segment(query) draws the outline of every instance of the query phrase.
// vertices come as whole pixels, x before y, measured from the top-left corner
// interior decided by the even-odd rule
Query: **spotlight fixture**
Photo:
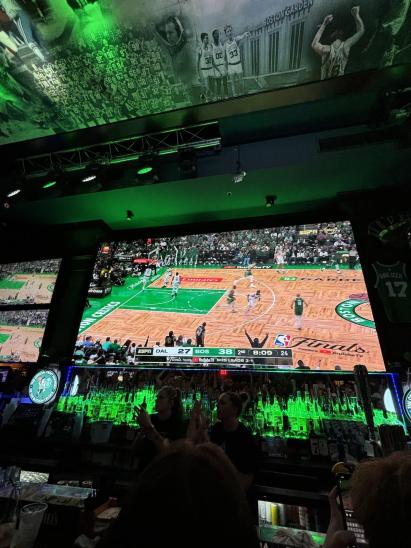
[[[154,167],[150,166],[146,165],[148,166],[142,166],[142,167],[138,169],[137,174],[140,175],[145,175],[152,172],[153,168]]]
[[[265,206],[268,208],[270,208],[274,206],[277,198],[277,196],[272,195],[270,196],[266,196],[265,201],[266,199]]]
[[[89,164],[83,174],[82,179],[81,177],[81,182],[86,183],[96,180],[102,168],[102,161],[98,161]]]
[[[243,182],[247,174],[245,170],[242,167],[240,157],[240,147],[238,147],[237,150],[237,154],[236,171],[232,179],[233,183],[236,184]]]
[[[46,189],[54,187],[56,184],[57,186],[57,181],[53,180],[54,181],[48,181],[44,183],[43,182],[42,189]]]
[[[143,178],[152,174],[154,170],[155,164],[156,155],[154,151],[148,151],[140,156],[136,167],[137,171],[137,177]]]
[[[127,221],[131,221],[134,217],[134,213],[130,210],[127,210],[126,213],[126,217]]]
[[[15,188],[7,193],[6,196],[7,198],[11,198],[17,195],[21,192],[21,188]]]
[[[96,174],[91,174],[86,176],[85,175],[82,179],[82,182],[86,183],[94,180],[98,177],[97,176]]]

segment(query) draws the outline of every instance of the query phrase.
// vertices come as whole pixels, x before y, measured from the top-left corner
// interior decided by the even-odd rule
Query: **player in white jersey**
[[[172,297],[176,299],[177,295],[180,285],[180,276],[178,272],[176,272],[172,282]]]
[[[261,295],[260,290],[255,291],[257,292],[247,295],[248,306],[247,304],[246,314],[249,312],[254,309],[257,304],[261,299]]]
[[[282,249],[278,249],[276,253],[275,254],[275,261],[277,268],[277,269],[281,271],[284,266],[285,262],[285,257],[284,253]]]
[[[172,277],[172,270],[169,268],[168,267],[163,277],[163,283],[162,288],[163,288],[167,287],[169,282]]]
[[[231,81],[233,96],[235,96],[244,94],[244,83],[242,63],[239,42],[245,38],[248,38],[252,35],[248,32],[246,32],[241,35],[234,37],[233,33],[233,29],[231,25],[228,25],[224,28],[227,39],[224,45],[226,50],[227,68],[228,76]]]
[[[197,67],[199,78],[203,88],[203,96],[205,100],[209,100],[211,97],[212,82],[211,80],[214,76],[214,68],[213,49],[209,41],[209,37],[207,33],[201,33],[201,45],[198,52]]]
[[[340,30],[335,31],[331,36],[331,45],[323,45],[320,41],[326,28],[333,20],[333,15],[327,15],[324,19],[315,36],[311,45],[314,51],[321,56],[321,80],[344,75],[348,61],[350,50],[361,38],[364,34],[365,30],[364,24],[360,15],[360,6],[354,6],[351,10],[356,26],[356,32],[350,37],[344,40],[344,33]]]
[[[143,289],[144,290],[149,282],[151,277],[152,271],[150,267],[147,267],[144,272],[142,277],[142,281]]]
[[[219,29],[215,29],[212,34],[213,40],[212,44],[214,65],[214,76],[213,80],[214,86],[213,86],[216,99],[228,98],[229,93],[228,90],[227,61],[225,45],[221,42]]]

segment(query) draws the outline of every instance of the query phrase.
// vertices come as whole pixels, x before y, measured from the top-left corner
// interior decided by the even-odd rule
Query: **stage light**
[[[11,198],[17,195],[21,192],[21,189],[19,188],[15,188],[17,189],[14,189],[8,193],[7,194],[6,196],[7,198]]]
[[[95,161],[89,164],[88,165],[82,175],[81,180],[82,183],[88,183],[96,180],[97,178],[100,174],[102,170],[104,165],[104,161],[101,158],[97,160],[99,161]]]
[[[127,221],[131,221],[134,217],[134,213],[130,210],[127,210],[126,213],[126,217]]]
[[[97,175],[95,174],[91,174],[82,178],[82,182],[84,183],[92,181],[96,179],[97,177]]]
[[[140,168],[139,168],[137,172],[138,175],[145,175],[152,172],[153,168],[152,166],[144,166]]]
[[[266,201],[265,206],[268,208],[270,208],[274,206],[277,198],[276,196],[266,196]]]
[[[47,182],[42,185],[42,189],[46,189],[54,187],[57,183],[57,181],[49,181]]]

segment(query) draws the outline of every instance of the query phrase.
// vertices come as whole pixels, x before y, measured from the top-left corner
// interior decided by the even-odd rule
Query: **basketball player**
[[[252,310],[254,309],[257,304],[261,299],[261,295],[260,290],[255,291],[257,292],[247,295],[247,297],[248,305],[246,310],[246,314]]]
[[[176,299],[180,284],[180,276],[178,272],[176,272],[172,282],[172,298]]]
[[[234,285],[232,289],[229,292],[227,296],[227,305],[231,308],[231,312],[234,313],[236,312],[235,307],[235,299],[236,301],[235,292],[236,286]]]
[[[344,40],[344,34],[342,30],[336,30],[331,35],[331,45],[322,45],[320,41],[326,28],[333,20],[333,15],[327,15],[316,34],[311,45],[314,51],[321,56],[321,80],[344,75],[345,71],[347,65],[351,47],[357,44],[364,34],[365,30],[364,24],[360,15],[360,6],[354,6],[351,10],[356,26],[356,32],[350,37]]]
[[[233,96],[236,96],[244,94],[244,81],[239,42],[245,38],[249,38],[251,36],[250,32],[246,32],[236,37],[233,36],[233,29],[231,25],[228,25],[224,28],[227,39],[224,45],[226,50],[227,68],[228,78],[230,79],[232,87],[232,92]]]
[[[255,287],[254,281],[254,277],[253,273],[251,269],[253,267],[250,267],[246,269],[244,273],[244,278],[249,281],[249,287]]]
[[[297,327],[300,331],[302,328],[302,318],[304,309],[304,305],[308,304],[303,300],[305,299],[301,298],[300,294],[297,294],[290,308],[294,308],[295,320],[295,327]]]
[[[163,279],[163,283],[162,288],[163,288],[167,287],[169,282],[172,277],[172,270],[169,268],[168,267],[164,275]]]
[[[144,291],[146,287],[150,280],[151,274],[151,268],[148,266],[145,270],[143,275],[142,277],[142,281],[143,289]]]
[[[280,272],[285,263],[285,258],[282,250],[281,249],[276,253],[276,257],[275,259],[277,267],[277,268]]]
[[[229,93],[228,90],[227,65],[226,50],[220,39],[220,31],[216,28],[212,34],[213,40],[212,47],[213,51],[214,71],[214,92],[216,99],[221,99],[228,98]]]
[[[211,80],[214,75],[214,66],[213,51],[212,47],[209,43],[209,37],[207,33],[201,33],[201,45],[198,52],[197,67],[198,75],[203,88],[203,96],[206,101],[211,98],[212,81]]]

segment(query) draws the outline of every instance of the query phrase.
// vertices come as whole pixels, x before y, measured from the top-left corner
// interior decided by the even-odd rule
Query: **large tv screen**
[[[270,228],[102,244],[98,255],[76,346],[76,357],[90,363],[133,361],[135,355],[174,356],[188,355],[198,360],[200,356],[241,357],[249,355],[248,349],[257,350],[255,363],[261,364],[265,356],[282,355],[292,357],[288,365],[325,370],[352,370],[357,363],[365,364],[371,370],[384,370],[384,364],[364,279],[350,223],[338,222],[276,228]]]
[[[0,265],[0,306],[35,304],[50,304],[55,284],[61,261],[60,259],[50,259],[27,262],[9,263]]]
[[[37,362],[47,321],[48,314],[48,310],[34,310],[20,310],[0,311],[0,362]]]

